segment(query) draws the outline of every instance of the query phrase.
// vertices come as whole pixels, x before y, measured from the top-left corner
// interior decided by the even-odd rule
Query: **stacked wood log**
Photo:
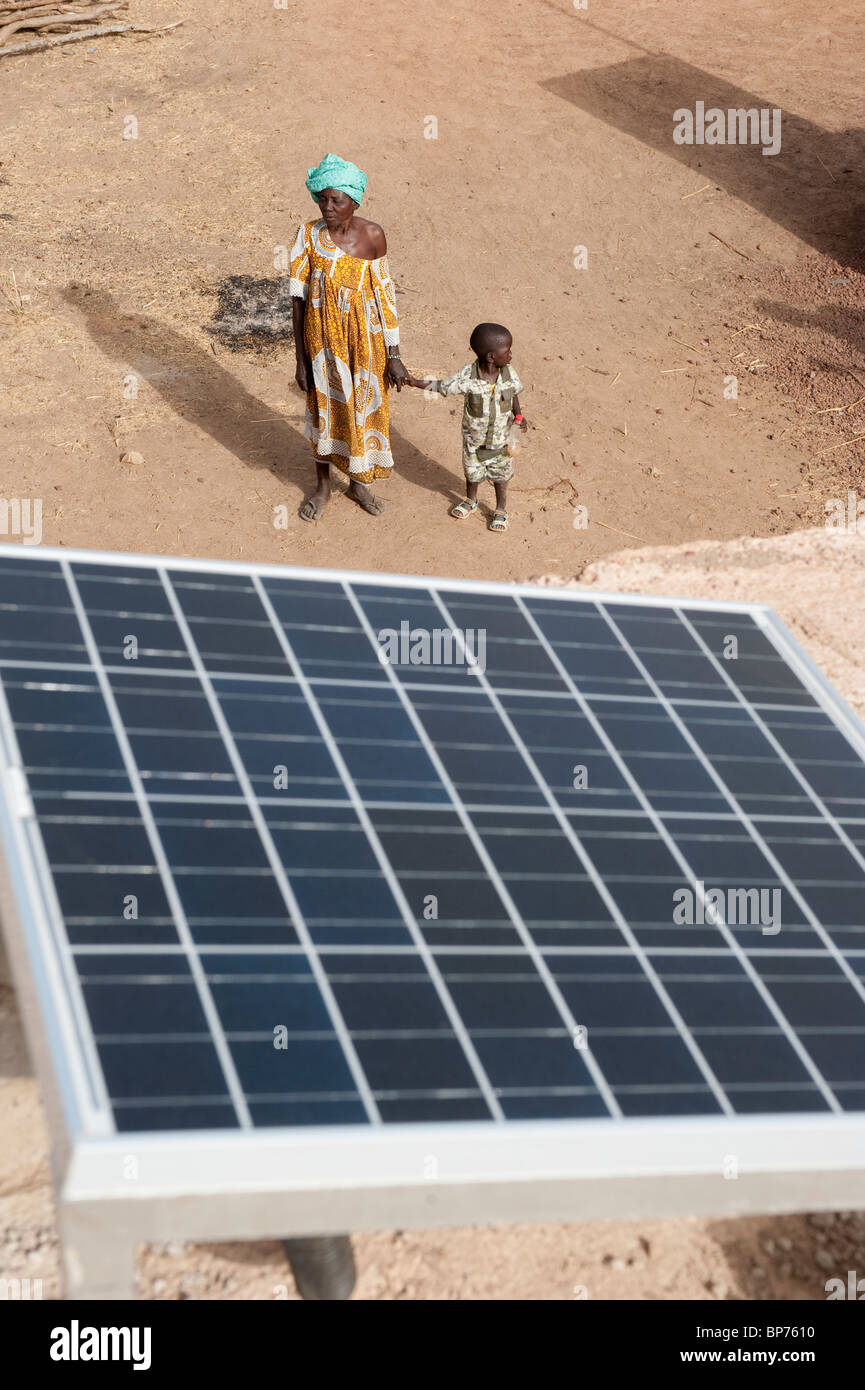
[[[48,49],[63,44],[114,34],[133,32],[143,33],[162,32],[177,25],[169,25],[160,30],[146,29],[125,21],[127,16],[119,15],[120,21],[94,25],[94,21],[109,18],[118,19],[118,12],[127,9],[128,0],[112,0],[108,3],[93,4],[91,0],[34,0],[0,0],[0,57]]]

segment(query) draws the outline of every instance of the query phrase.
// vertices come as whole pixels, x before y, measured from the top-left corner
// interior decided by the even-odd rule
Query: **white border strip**
[[[763,612],[755,614],[755,620],[765,635],[806,687],[821,708],[850,741],[859,757],[865,762],[865,723],[828,680],[818,665],[772,609],[766,608]],[[762,709],[773,709],[779,706],[761,701]]]
[[[361,1224],[377,1193],[396,1200],[398,1190],[415,1189],[412,1215],[418,1225],[445,1224],[450,1214],[447,1191],[458,1183],[472,1184],[474,1211],[458,1213],[463,1221],[489,1220],[484,1185],[503,1184],[512,1197],[505,1219],[518,1221],[527,1207],[526,1192],[536,1183],[563,1179],[574,1186],[600,1178],[614,1189],[629,1182],[695,1176],[701,1178],[704,1210],[727,1214],[771,1208],[771,1201],[758,1205],[739,1196],[742,1180],[754,1174],[828,1174],[855,1173],[859,1200],[865,1208],[865,1171],[862,1164],[865,1118],[861,1114],[634,1118],[621,1125],[606,1119],[571,1121],[511,1121],[504,1127],[486,1123],[329,1127],[256,1131],[254,1145],[239,1131],[180,1132],[133,1136],[140,1172],[132,1195],[119,1158],[130,1149],[131,1135],[80,1143],[63,1194],[66,1201],[130,1199],[146,1208],[147,1201],[195,1194],[208,1195],[207,1226],[220,1227],[216,1200],[240,1194],[302,1192],[310,1200],[318,1193],[353,1192],[352,1219]],[[646,1185],[640,1206],[644,1215],[653,1215],[653,1189]],[[735,1159],[738,1181],[724,1178],[729,1158]],[[438,1160],[435,1180],[426,1177],[430,1155]],[[560,1203],[559,1216],[566,1216],[579,1202]],[[274,1221],[270,1206],[263,1217]]]
[[[384,588],[404,587],[422,589],[438,588],[503,596],[518,593],[538,599],[590,603],[612,602],[642,607],[668,608],[677,603],[699,611],[736,612],[756,616],[762,612],[771,612],[767,605],[732,601],[728,602],[681,597],[649,596],[579,588],[549,588],[533,583],[506,583],[431,576],[340,570],[325,567],[289,566],[119,552],[107,552],[55,547],[24,548],[19,545],[0,544],[0,566],[6,557],[38,563],[43,560],[156,569],[164,567],[172,571],[204,571],[250,578],[257,574],[260,578],[375,585]]]
[[[27,786],[15,730],[3,684],[0,680],[0,754],[2,761],[3,794],[0,798],[0,824],[5,830],[9,884],[15,896],[18,921],[32,924],[33,932],[23,933],[31,976],[38,994],[44,1019],[43,1030],[56,1029],[60,1038],[49,1043],[60,1101],[71,1131],[83,1126],[84,1131],[98,1134],[114,1132],[111,1108],[58,896],[56,886],[27,788],[24,801],[16,810],[7,792],[10,773],[23,788]],[[2,928],[14,931],[16,922],[4,923]],[[35,1021],[24,1019],[29,1032]],[[10,942],[10,957],[15,945]]]

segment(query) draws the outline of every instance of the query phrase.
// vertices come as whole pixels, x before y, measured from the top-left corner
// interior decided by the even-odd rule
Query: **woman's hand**
[[[410,376],[405,366],[399,357],[389,357],[387,362],[386,377],[388,383],[396,388],[398,392],[401,391],[403,385],[410,383]]]
[[[304,393],[308,393],[311,388],[311,371],[310,364],[304,359],[299,357],[297,360],[295,379],[297,385]]]

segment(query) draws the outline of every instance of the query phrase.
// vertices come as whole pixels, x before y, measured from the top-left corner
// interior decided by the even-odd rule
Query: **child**
[[[449,515],[461,520],[477,509],[478,484],[487,478],[495,486],[496,510],[488,526],[491,531],[503,532],[508,529],[508,513],[506,507],[507,484],[515,470],[508,448],[509,431],[514,420],[524,432],[528,425],[521,412],[518,393],[524,387],[510,365],[512,336],[502,324],[482,323],[474,329],[469,342],[477,360],[460,369],[455,375],[441,380],[409,378],[408,384],[414,387],[435,389],[443,396],[464,395],[462,428],[464,473],[467,481],[466,498],[453,506]]]

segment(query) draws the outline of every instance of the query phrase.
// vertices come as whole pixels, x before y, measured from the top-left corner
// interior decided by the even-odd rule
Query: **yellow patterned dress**
[[[389,401],[385,375],[388,348],[400,343],[394,289],[385,255],[375,260],[356,258],[335,246],[322,219],[301,225],[290,256],[290,296],[305,299],[305,347],[312,366],[313,383],[307,397],[306,435],[318,460],[329,459],[354,480],[364,484],[388,476],[393,465],[389,435]]]

